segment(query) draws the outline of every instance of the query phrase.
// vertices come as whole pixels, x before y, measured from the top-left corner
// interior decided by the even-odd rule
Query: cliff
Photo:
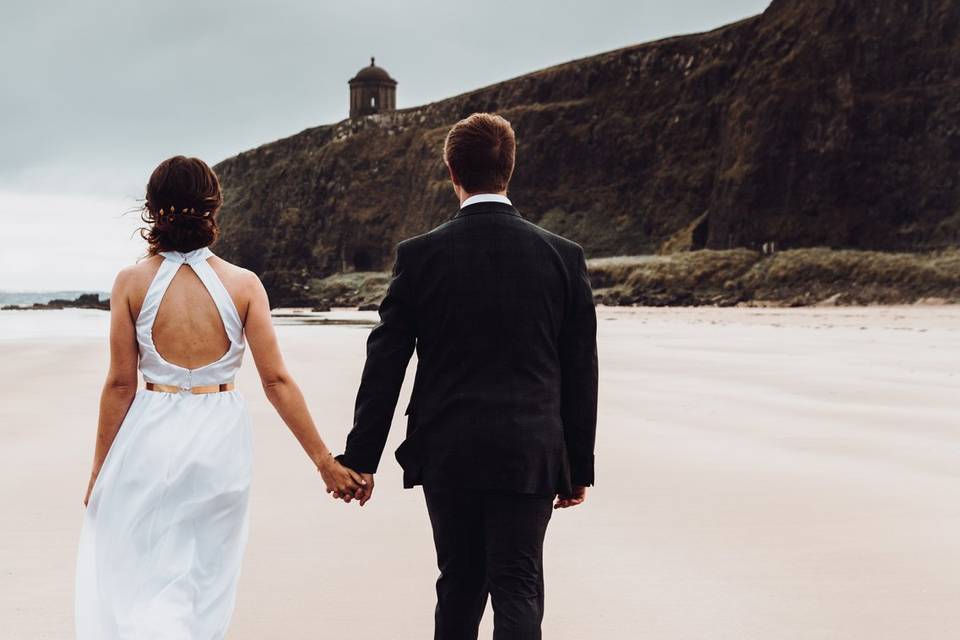
[[[591,257],[696,249],[757,248],[769,241],[784,249],[814,246],[913,251],[948,247],[960,243],[960,39],[960,8],[950,0],[873,0],[776,0],[763,14],[711,32],[639,45],[564,64],[424,106],[317,127],[243,153],[216,166],[225,190],[220,254],[259,273],[278,304],[310,303],[309,280],[344,271],[375,271],[389,268],[394,243],[444,222],[457,208],[441,159],[442,141],[451,124],[474,111],[497,111],[512,121],[518,136],[518,165],[510,194],[525,217],[581,243]]]

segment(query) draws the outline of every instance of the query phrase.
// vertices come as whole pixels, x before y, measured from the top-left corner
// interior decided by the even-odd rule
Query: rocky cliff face
[[[765,14],[753,24],[750,47],[730,82],[719,142],[722,150],[710,199],[707,247],[724,248],[776,241],[784,248],[817,245],[866,249],[923,249],[956,245],[960,239],[960,4],[952,0],[816,0],[775,0]]]
[[[554,67],[429,105],[317,127],[225,160],[216,167],[226,191],[219,253],[259,273],[279,305],[310,301],[307,280],[336,272],[389,269],[394,243],[444,222],[457,208],[441,159],[443,136],[455,121],[475,111],[497,111],[512,121],[518,136],[518,165],[510,194],[525,217],[581,243],[591,256],[649,253],[662,249],[750,247],[774,240],[782,248],[818,245],[879,249],[920,249],[947,246],[960,242],[960,83],[959,9],[953,0],[776,0],[764,14],[711,32],[639,45]]]

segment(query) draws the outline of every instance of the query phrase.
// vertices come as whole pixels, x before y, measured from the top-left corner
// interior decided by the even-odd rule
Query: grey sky
[[[398,108],[422,104],[568,60],[661,37],[710,29],[762,11],[769,0],[579,0],[495,0],[469,3],[432,0],[330,2],[314,0],[266,3],[246,0],[186,2],[32,0],[0,7],[0,225],[13,230],[22,255],[13,254],[8,241],[0,254],[0,289],[109,287],[111,270],[141,250],[128,240],[132,217],[117,219],[122,210],[133,206],[153,165],[176,152],[197,155],[213,163],[248,148],[316,125],[340,120],[347,114],[347,80],[373,56],[398,80]],[[102,239],[105,260],[86,274],[67,267],[78,254],[52,234],[61,225],[74,225],[78,232]],[[22,260],[43,240],[59,250],[61,265],[27,269]],[[102,220],[90,221],[103,206]]]

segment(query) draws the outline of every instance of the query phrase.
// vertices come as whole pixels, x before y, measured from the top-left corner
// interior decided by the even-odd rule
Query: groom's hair
[[[514,169],[516,146],[515,134],[510,123],[499,115],[487,113],[475,113],[455,124],[446,137],[444,148],[444,159],[456,181],[468,194],[506,191]]]

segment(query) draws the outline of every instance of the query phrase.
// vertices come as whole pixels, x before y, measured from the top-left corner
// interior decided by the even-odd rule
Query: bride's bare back
[[[168,288],[159,307],[153,329],[153,340],[159,354],[168,362],[190,369],[196,369],[220,359],[229,350],[230,342],[215,303],[201,280],[189,265],[181,265]]]
[[[215,303],[203,283],[190,266],[182,264],[163,296],[153,327],[153,340],[159,355],[168,362],[189,369],[196,369],[217,361],[229,350],[230,342]],[[249,303],[249,280],[252,274],[217,257],[212,257],[208,262],[224,285],[237,308],[241,320],[246,320]],[[148,289],[162,262],[162,257],[153,257],[130,269],[137,276],[132,279],[130,292],[132,318],[138,316]]]

